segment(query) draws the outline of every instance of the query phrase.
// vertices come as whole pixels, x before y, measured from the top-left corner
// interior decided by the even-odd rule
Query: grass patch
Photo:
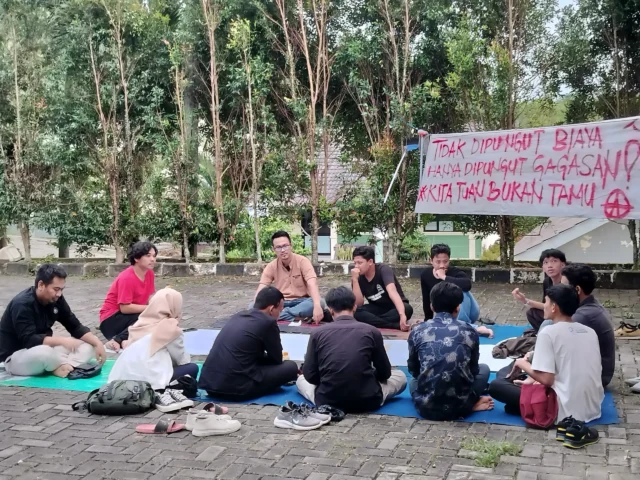
[[[611,300],[606,300],[601,304],[606,308],[617,308],[617,305],[615,301]]]
[[[473,437],[464,439],[461,445],[464,449],[477,452],[478,456],[474,459],[477,466],[491,468],[495,467],[499,462],[501,455],[519,455],[523,448],[519,445],[514,443],[501,441],[489,440],[482,438]]]
[[[623,314],[623,318],[626,319],[634,319],[634,313],[632,312],[626,312]]]

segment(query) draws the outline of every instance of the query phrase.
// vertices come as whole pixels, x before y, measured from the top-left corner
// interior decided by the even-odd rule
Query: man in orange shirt
[[[276,254],[276,258],[266,266],[262,274],[256,294],[264,288],[273,284],[285,296],[284,308],[278,319],[290,321],[301,319],[312,318],[316,325],[326,317],[330,318],[324,299],[320,298],[316,273],[309,259],[303,256],[292,252],[292,243],[289,234],[284,231],[277,231],[272,236],[272,246]]]

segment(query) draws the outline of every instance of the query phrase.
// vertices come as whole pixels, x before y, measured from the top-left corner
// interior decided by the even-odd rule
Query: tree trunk
[[[633,249],[633,269],[636,270],[640,269],[640,254],[638,242],[638,226],[636,220],[628,220],[628,229]]]
[[[197,258],[198,256],[198,252],[197,248],[198,244],[194,241],[190,241],[189,244],[189,250],[190,258],[193,260]]]
[[[65,241],[59,238],[58,239],[58,257],[59,259],[63,259],[70,258],[70,251],[69,244]]]
[[[507,238],[506,228],[505,221],[506,216],[499,216],[498,221],[498,232],[500,240],[500,266],[504,268],[508,267],[509,248]]]
[[[383,253],[383,259],[384,263],[393,265],[398,263],[399,242],[398,242],[396,233],[390,230],[387,234],[387,238],[383,240],[384,244]]]
[[[317,265],[318,263],[318,235],[319,227],[318,208],[319,204],[317,180],[317,168],[314,164],[310,172],[312,204],[311,240],[312,257],[311,260],[312,264]]]
[[[124,259],[125,255],[123,247],[119,245],[115,246],[116,255],[115,262],[119,264],[124,263]]]
[[[183,244],[182,246],[183,250],[183,254],[185,261],[186,265],[189,265],[191,260],[190,254],[189,243],[189,235],[188,228],[185,222],[183,222],[182,231],[182,236]]]
[[[30,262],[32,258],[31,255],[30,231],[30,227],[28,223],[24,222],[20,222],[19,228],[23,244],[24,250],[25,261]]]
[[[0,227],[0,248],[4,248],[4,247],[8,246],[8,240],[6,236],[6,227]]]

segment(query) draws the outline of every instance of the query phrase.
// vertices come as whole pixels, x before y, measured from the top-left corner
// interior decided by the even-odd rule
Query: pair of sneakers
[[[557,424],[556,436],[556,440],[562,442],[565,447],[576,449],[597,443],[599,440],[599,435],[596,429],[585,426],[585,422],[579,421],[570,416],[565,418]]]
[[[155,408],[164,413],[174,412],[186,408],[194,407],[194,402],[186,397],[180,390],[170,389],[166,388],[164,393],[156,394],[155,403]]]
[[[230,415],[222,414],[219,406],[209,402],[202,410],[190,409],[187,418],[185,429],[192,432],[194,436],[200,437],[229,434],[239,430],[242,427],[240,422],[232,419]]]
[[[330,422],[332,417],[330,413],[324,413],[320,410],[305,403],[298,405],[291,401],[287,401],[285,405],[281,406],[274,420],[274,427],[298,430],[311,430],[316,429]]]

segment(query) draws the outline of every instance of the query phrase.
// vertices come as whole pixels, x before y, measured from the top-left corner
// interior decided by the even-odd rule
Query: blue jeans
[[[544,320],[541,324],[539,328],[538,333],[539,333],[545,328],[553,324],[553,321],[551,320]]]
[[[480,315],[480,309],[478,304],[471,292],[463,292],[463,301],[460,307],[460,311],[457,318],[467,323],[473,324],[479,319]]]
[[[279,317],[279,320],[294,321],[296,317],[311,317],[313,314],[313,301],[309,296],[296,299],[284,301],[284,308]],[[320,303],[323,310],[327,308],[324,298],[320,298]],[[254,302],[250,302],[248,308],[253,308]]]
[[[313,300],[309,297],[290,300],[285,300],[283,309],[279,317],[279,320],[294,321],[296,317],[311,317],[313,314],[313,307],[314,309]],[[327,307],[323,298],[321,298],[321,307],[325,310]]]

